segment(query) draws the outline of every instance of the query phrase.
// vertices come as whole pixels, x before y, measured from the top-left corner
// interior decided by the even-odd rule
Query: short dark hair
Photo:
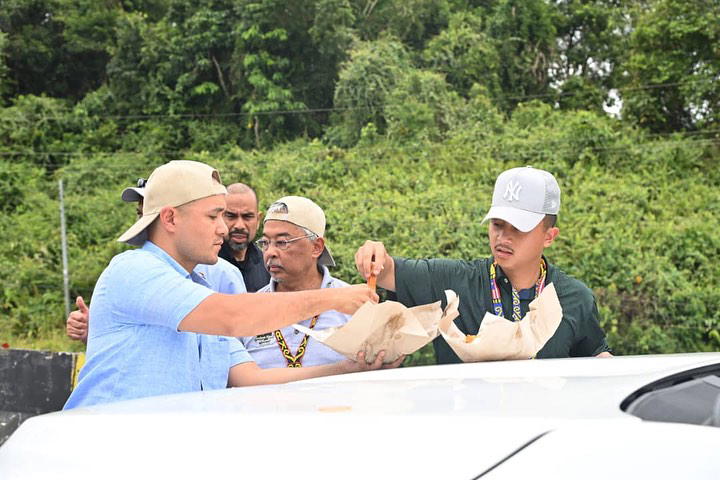
[[[557,215],[548,214],[547,213],[542,221],[546,229],[552,228],[556,226],[557,220]]]

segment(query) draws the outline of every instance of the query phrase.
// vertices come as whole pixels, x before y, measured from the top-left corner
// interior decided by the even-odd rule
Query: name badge
[[[270,345],[274,342],[274,338],[272,333],[267,333],[255,336],[255,341],[258,345],[259,346],[266,346]]]

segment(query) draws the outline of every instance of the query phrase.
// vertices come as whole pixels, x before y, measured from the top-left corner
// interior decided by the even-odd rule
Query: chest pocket
[[[203,390],[220,389],[227,387],[230,360],[229,349],[229,343],[223,337],[207,335],[202,335],[200,341],[200,360],[201,382]]]

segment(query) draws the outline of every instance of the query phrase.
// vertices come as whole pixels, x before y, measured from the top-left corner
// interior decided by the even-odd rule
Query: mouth
[[[283,267],[278,264],[274,264],[268,263],[266,266],[267,271],[271,273],[275,273],[280,271],[283,270]]]
[[[495,257],[500,258],[509,258],[514,254],[514,250],[510,247],[506,245],[496,245],[493,250]]]
[[[233,230],[229,233],[229,237],[236,240],[244,240],[248,238],[248,236],[249,232],[241,230]]]

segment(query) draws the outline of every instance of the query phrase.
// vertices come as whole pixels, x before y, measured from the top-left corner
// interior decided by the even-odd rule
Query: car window
[[[712,371],[707,371],[706,367],[702,372],[692,371],[670,377],[644,387],[626,399],[621,406],[624,411],[645,420],[664,422],[671,422],[720,427],[720,368],[716,365]]]

